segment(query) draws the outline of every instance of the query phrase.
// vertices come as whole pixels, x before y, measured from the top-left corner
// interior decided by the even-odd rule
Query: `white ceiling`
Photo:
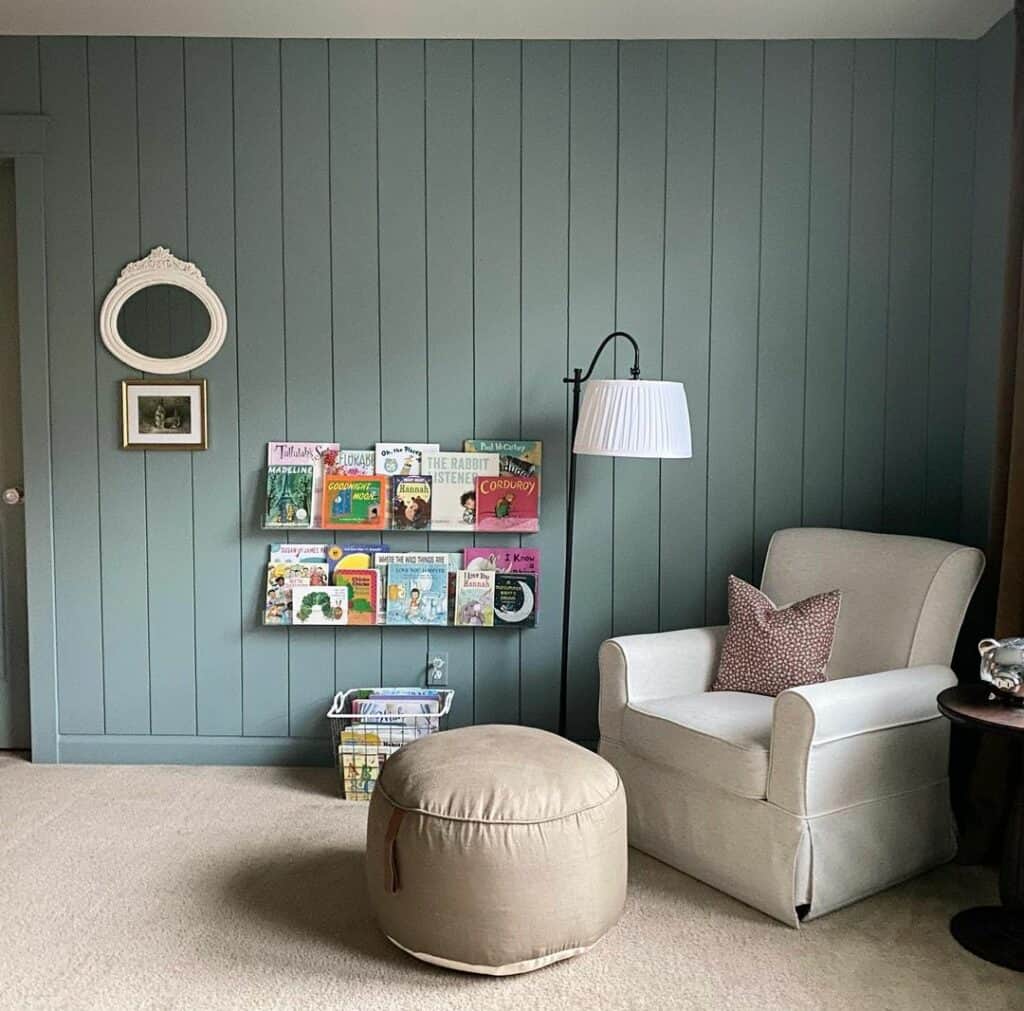
[[[1012,0],[1,0],[0,5],[0,34],[310,37],[454,38],[733,38],[908,37],[975,38],[985,33],[1012,5]]]

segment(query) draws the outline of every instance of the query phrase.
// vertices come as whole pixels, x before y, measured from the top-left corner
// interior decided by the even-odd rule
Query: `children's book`
[[[267,625],[290,625],[292,621],[292,588],[282,585],[275,585],[272,581],[272,573],[268,571],[268,584],[263,615],[263,623]]]
[[[540,477],[542,442],[538,440],[515,440],[471,439],[464,442],[465,452],[486,453],[498,453],[500,457],[500,471],[502,475],[517,477]]]
[[[461,567],[461,553],[429,552],[388,552],[386,549],[374,556],[374,565],[379,573],[378,588],[378,624],[385,624],[385,618],[387,587],[387,572],[389,563],[394,562],[413,564],[445,564],[451,571]]]
[[[310,528],[313,523],[312,505],[313,501],[314,467],[310,464],[269,465],[267,471],[266,507],[264,525],[268,527],[295,529]]]
[[[391,476],[413,476],[421,473],[421,462],[424,454],[439,452],[439,443],[400,443],[380,442],[375,445],[375,463],[376,473]]]
[[[407,729],[409,738],[420,736],[437,728],[440,705],[440,698],[421,695],[401,695],[389,693],[387,694],[375,694],[366,699],[358,699],[353,701],[353,712],[359,715],[362,723],[372,725],[395,724]]]
[[[268,467],[281,466],[307,465],[313,467],[313,475],[311,505],[311,523],[306,525],[320,526],[319,510],[322,497],[322,482],[328,460],[333,458],[338,452],[338,445],[334,443],[288,442],[268,442],[267,459]],[[268,479],[268,497],[270,488]],[[278,525],[269,523],[265,525]]]
[[[385,529],[387,522],[387,478],[380,476],[357,476],[331,475],[324,478],[322,524],[326,529],[378,530]]]
[[[536,476],[528,477],[499,476],[498,478],[476,477],[477,503],[477,531],[512,533],[536,532],[539,528],[539,480]]]
[[[470,532],[475,529],[476,511],[476,499],[475,480],[476,476],[499,476],[499,457],[497,453],[439,452],[424,455],[421,466],[423,473],[431,476],[433,483],[433,496],[431,510],[431,530]]]
[[[344,625],[348,623],[348,591],[346,587],[323,586],[292,587],[293,625]]]
[[[373,625],[377,624],[378,592],[378,583],[379,575],[376,569],[339,569],[333,573],[332,588],[344,588],[347,593],[347,624],[352,625]]]
[[[540,549],[512,547],[503,548],[495,547],[465,547],[464,552],[464,567],[468,570],[491,570],[499,572],[511,572],[540,574]]]
[[[263,620],[265,624],[292,624],[292,590],[297,587],[326,585],[328,581],[327,544],[271,544],[267,574],[267,589]]]
[[[496,572],[495,577],[494,600],[494,625],[532,627],[536,625],[536,576],[528,573],[514,573]]]
[[[305,544],[289,543],[272,543],[270,547],[270,562],[276,564],[321,563],[327,563],[327,552],[330,546],[326,543]]]
[[[428,474],[418,476],[395,476],[390,479],[391,497],[391,529],[417,530],[428,529],[431,525],[432,493],[432,478]]]
[[[375,554],[389,551],[389,546],[385,544],[373,543],[369,544],[355,543],[327,545],[326,555],[328,564],[329,583],[336,584],[335,574],[340,570],[368,569],[373,567]]]
[[[493,547],[467,547],[464,552],[464,567],[469,570],[492,570],[498,573],[526,573],[535,575],[534,593],[539,599],[540,567],[540,549],[512,547],[503,548]]]
[[[343,748],[339,752],[339,762],[343,778],[345,800],[368,801],[376,784],[380,770],[380,762],[378,753],[367,749],[348,750]]]
[[[375,454],[373,450],[349,450],[333,447],[323,454],[324,471],[325,475],[359,476],[366,476],[375,474]]]
[[[458,626],[494,626],[494,601],[495,573],[491,571],[474,571],[460,570],[457,575],[454,624]]]
[[[405,562],[390,562],[387,567],[387,588],[385,614],[385,624],[390,625],[446,625],[448,608],[448,565],[444,563],[428,563],[412,564]]]

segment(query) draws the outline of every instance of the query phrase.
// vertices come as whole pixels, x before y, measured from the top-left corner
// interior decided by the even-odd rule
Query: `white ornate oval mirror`
[[[195,264],[180,260],[164,247],[155,247],[145,258],[127,264],[105,299],[100,312],[100,333],[104,344],[112,354],[127,365],[145,373],[168,375],[187,372],[207,362],[220,350],[226,336],[227,318],[223,304]]]

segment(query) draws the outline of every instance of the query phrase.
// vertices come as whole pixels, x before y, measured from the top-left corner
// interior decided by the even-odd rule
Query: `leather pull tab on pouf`
[[[526,972],[588,950],[617,922],[625,900],[627,869],[626,800],[617,772],[599,756],[555,735],[539,730],[509,726],[478,726],[429,735],[404,747],[386,762],[372,796],[368,819],[366,869],[370,901],[382,929],[393,943],[421,960],[454,969],[496,975]]]

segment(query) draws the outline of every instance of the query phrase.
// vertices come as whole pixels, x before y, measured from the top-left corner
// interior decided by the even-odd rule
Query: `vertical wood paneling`
[[[896,45],[892,172],[892,201],[889,303],[889,335],[887,353],[883,503],[883,527],[894,532],[922,534],[925,496],[929,302],[931,281],[932,165],[934,114],[934,42],[899,40]]]
[[[266,444],[286,432],[282,235],[281,123],[279,43],[268,40],[237,40],[233,43],[236,299],[236,326],[238,349],[239,446],[241,477],[241,566],[243,585],[243,734],[257,736],[286,736],[289,728],[288,639],[279,630],[258,625],[264,601],[268,542],[275,536],[260,529],[265,493]]]
[[[97,349],[97,415],[101,543],[102,547],[101,586],[103,609],[105,728],[107,733],[151,733],[151,717],[149,664],[148,541],[145,455],[140,452],[125,452],[121,447],[119,382],[133,373],[102,348]],[[88,40],[92,171],[93,251],[95,290],[93,334],[101,302],[126,262],[139,258],[140,240],[136,65],[135,41],[125,38]]]
[[[520,317],[521,199],[520,137],[521,125],[521,43],[501,41],[481,41],[473,44],[474,102],[474,174],[473,181],[474,239],[474,435],[486,438],[534,436],[521,430],[521,321]],[[476,722],[515,723],[519,715],[519,630],[490,631],[474,634],[476,666],[474,709]],[[477,544],[509,544],[509,537],[480,535]]]
[[[881,527],[889,273],[889,224],[890,216],[894,43],[859,40],[855,45],[849,269],[849,291],[846,316],[847,333],[843,502],[843,525],[855,529],[877,530]]]
[[[616,328],[632,334],[639,344],[642,377],[657,380],[662,372],[666,111],[666,42],[622,42],[619,54],[619,97]],[[621,459],[614,462],[613,539],[613,629],[614,635],[656,631],[659,623],[659,593],[660,525],[649,522],[652,504],[660,498],[660,461]],[[615,351],[616,376],[628,379],[634,356],[627,342],[617,341]]]
[[[966,389],[967,338],[969,333],[970,245],[975,137],[976,49],[971,43],[943,41],[936,43],[934,165],[932,212],[930,336],[928,361],[924,530],[931,535],[956,540],[960,533],[961,491]]]
[[[428,398],[428,438],[446,448],[461,449],[462,441],[474,427],[474,398],[466,393],[474,388],[473,301],[473,55],[470,41],[439,41],[426,43],[426,245],[427,323],[430,375]],[[474,639],[463,630],[437,628],[429,630],[429,648],[449,653],[449,684],[455,691],[450,727],[473,723]],[[433,550],[460,550],[467,545],[458,535],[442,534],[429,538]]]
[[[192,452],[147,452],[145,456],[146,522],[148,541],[148,587],[152,732],[185,735],[196,734],[194,577],[193,552]],[[140,228],[140,248],[144,252],[157,245],[169,246],[177,255],[190,259],[187,211],[183,45],[180,39],[141,39],[137,41]],[[165,311],[164,323],[170,336],[171,322]]]
[[[0,114],[33,114],[40,112],[40,40],[32,36],[8,37],[0,36]]]
[[[760,262],[757,341],[754,576],[759,579],[769,539],[775,530],[801,524],[803,465],[803,420],[807,335],[808,214],[812,50],[810,42],[766,42],[764,89]]]
[[[43,39],[40,43],[42,101],[50,120],[47,157],[44,161],[46,209],[47,315],[51,337],[50,378],[54,557],[60,560],[61,576],[55,582],[59,728],[62,733],[102,734],[104,730],[104,665],[102,631],[102,588],[99,507],[82,508],[79,503],[98,503],[96,361],[105,351],[98,346],[94,315],[93,256],[87,50],[85,40]],[[76,490],[74,496],[62,493],[68,487]]]
[[[522,234],[522,405],[524,422],[544,443],[543,492],[544,514],[540,533],[524,539],[524,545],[539,548],[542,560],[539,593],[543,614],[537,628],[522,634],[520,671],[521,723],[553,731],[557,728],[564,559],[564,509],[567,440],[566,389],[559,379],[566,374],[568,257],[569,43],[544,41],[523,43]]]
[[[371,446],[381,437],[381,391],[378,295],[377,138],[376,47],[372,40],[334,40],[330,42],[331,277],[333,299],[334,405],[334,436],[347,448]],[[381,632],[376,628],[360,628],[342,634],[336,643],[335,691],[379,683],[381,668]]]
[[[977,133],[974,166],[974,201],[966,406],[964,436],[963,494],[961,532],[967,543],[985,547],[988,541],[992,467],[994,458],[997,398],[995,394],[999,365],[999,347],[1010,175],[1010,135],[1014,38],[1013,17],[1007,16],[977,44]]]
[[[638,337],[644,376],[684,380],[689,394],[695,457],[661,464],[580,458],[568,729],[575,739],[596,739],[596,648],[608,634],[722,621],[726,574],[754,577],[770,532],[792,522],[897,529],[983,542],[986,530],[1007,177],[1011,18],[979,42],[427,42],[122,39],[0,39],[0,112],[44,111],[51,119],[46,174],[47,246],[60,730],[64,733],[316,737],[330,692],[355,685],[420,683],[427,646],[450,653],[456,724],[507,720],[554,728],[558,696],[567,369],[587,366],[599,339],[618,326]],[[431,439],[452,450],[468,435],[543,438],[546,458],[542,533],[521,539],[543,551],[540,627],[523,633],[363,629],[284,633],[258,625],[269,533],[260,528],[267,440],[334,438],[351,448],[386,439]],[[123,264],[159,242],[194,259],[223,298],[230,318],[226,349],[199,372],[210,381],[211,450],[195,454],[130,454],[120,449],[117,382],[128,373],[96,341],[96,309]],[[451,535],[386,534],[396,549],[461,549]],[[166,306],[160,322],[171,342],[186,325]],[[624,375],[629,355],[617,347],[615,366]],[[614,374],[610,354],[595,375]]]
[[[242,734],[242,681],[241,630],[251,617],[244,611],[239,552],[240,525],[238,399],[238,365],[235,298],[233,120],[231,43],[225,40],[191,39],[185,41],[186,114],[189,252],[227,308],[228,328],[224,349],[200,370],[208,383],[211,409],[209,449],[193,457],[193,475],[196,672],[196,717],[198,734],[236,736]],[[246,573],[246,587],[253,573]]]
[[[410,41],[380,41],[378,45],[378,141],[381,374],[382,438],[388,440],[424,441],[427,436],[427,379],[425,199],[424,44]],[[428,637],[425,630],[406,628],[382,636],[382,678],[384,685],[405,685],[423,682]],[[423,550],[425,538],[418,534],[388,532],[387,541],[395,551]]]
[[[718,45],[716,85],[716,128],[712,284],[707,541],[708,620],[715,625],[726,618],[725,593],[728,574],[751,580],[753,560],[755,401],[757,345],[763,103],[764,46],[754,42],[723,42]]]
[[[699,41],[668,44],[663,373],[665,379],[684,381],[689,407],[693,456],[691,460],[663,462],[661,470],[660,518],[661,522],[660,617],[662,629],[701,626],[705,620],[708,380],[709,376],[713,177],[715,137],[715,43]]]
[[[851,157],[854,43],[846,41],[815,41],[813,45],[813,82],[809,192],[806,375],[804,392],[802,520],[806,526],[841,526],[848,284],[849,272]]]
[[[331,269],[329,132],[324,127],[329,121],[328,43],[318,40],[284,40],[281,53],[282,137],[282,219],[285,321],[286,437],[296,441],[327,440],[334,435]],[[303,629],[289,630],[289,724],[291,736],[322,736],[326,728],[324,713],[333,691],[335,664],[335,632],[320,629],[312,636]],[[313,543],[331,540],[331,535],[320,531],[293,535],[293,539]]]
[[[615,42],[572,42],[571,47],[570,90],[569,241],[569,372],[577,366],[585,371],[600,340],[615,327],[617,164],[618,48]],[[597,672],[594,658],[602,640],[612,632],[612,462],[605,458],[581,457],[578,464],[568,682],[567,727],[570,738],[589,740],[597,736],[596,703]],[[609,378],[613,373],[611,355],[606,355],[595,370],[594,378]]]

